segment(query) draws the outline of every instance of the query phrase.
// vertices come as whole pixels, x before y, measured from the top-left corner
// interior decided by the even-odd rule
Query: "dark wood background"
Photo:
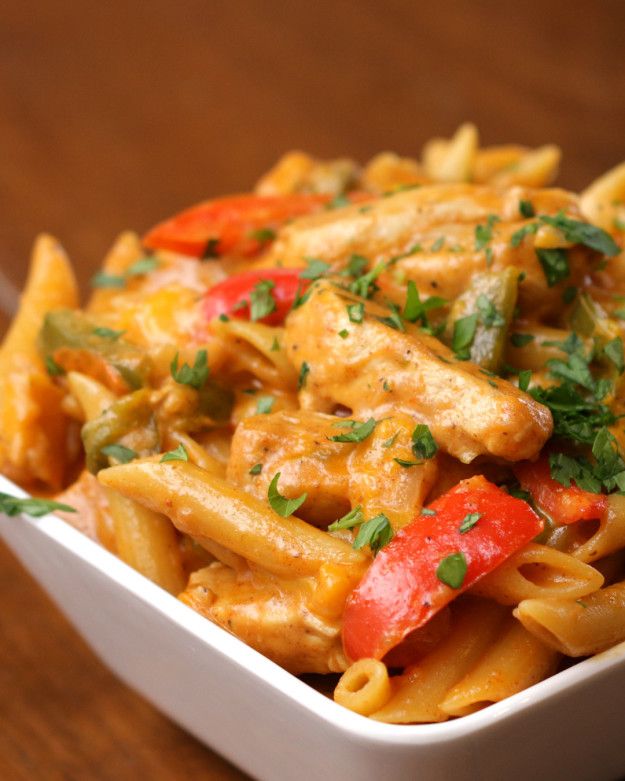
[[[478,123],[484,142],[560,143],[565,153],[561,183],[576,189],[625,157],[625,4],[619,0],[534,1],[473,0],[427,3],[410,0],[319,0],[307,2],[176,0],[128,1],[15,0],[0,8],[0,273],[0,307],[10,311],[25,276],[29,248],[37,231],[50,230],[66,245],[84,285],[114,237],[123,228],[142,230],[174,211],[210,195],[245,190],[285,150],[298,147],[321,156],[349,155],[362,160],[382,148],[415,155],[430,135],[449,134],[466,118]],[[237,779],[241,774],[163,718],[106,672],[13,557],[0,546],[0,778],[26,780]]]

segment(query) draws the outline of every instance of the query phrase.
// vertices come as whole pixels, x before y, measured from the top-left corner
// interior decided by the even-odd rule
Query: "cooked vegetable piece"
[[[496,373],[500,368],[506,343],[507,333],[511,323],[516,305],[519,270],[511,266],[501,271],[480,273],[473,276],[468,288],[453,304],[448,321],[451,336],[451,327],[459,320],[472,314],[477,314],[476,328],[467,350],[469,359],[487,370]]]
[[[115,402],[98,417],[84,424],[81,433],[86,455],[86,464],[89,471],[95,474],[101,469],[108,466],[108,456],[101,450],[106,446],[117,443],[123,436],[140,427],[147,427],[146,432],[151,435],[153,448],[157,449],[157,436],[153,428],[148,426],[152,418],[153,411],[150,402],[150,390],[143,389],[127,395]]]
[[[87,363],[99,358],[116,370],[130,389],[136,389],[146,384],[150,370],[150,362],[145,352],[120,337],[113,339],[98,332],[97,323],[93,322],[81,312],[76,310],[62,309],[50,312],[46,315],[39,336],[39,346],[43,357],[52,356],[56,362],[68,370],[78,370],[71,358],[71,352],[80,351],[80,363]],[[67,365],[63,366],[66,358]]]
[[[423,625],[453,599],[499,565],[542,531],[542,521],[526,502],[512,497],[480,475],[460,483],[428,506],[435,513],[419,517],[398,532],[390,543],[380,551],[358,586],[348,599],[344,613],[343,638],[346,655],[353,660],[369,657],[380,659],[412,631]],[[465,533],[460,533],[460,526],[468,513],[480,513],[479,523]]]
[[[498,380],[495,388],[474,364],[454,360],[453,354],[436,339],[407,324],[405,333],[392,329],[379,320],[387,311],[369,301],[363,324],[352,328],[349,339],[341,339],[340,330],[350,326],[346,304],[356,299],[322,279],[314,283],[306,303],[287,317],[284,342],[288,357],[296,367],[306,362],[309,369],[306,385],[301,394],[303,408],[329,412],[339,404],[351,409],[353,417],[361,420],[378,419],[401,412],[428,426],[439,447],[467,463],[478,455],[488,454],[514,461],[536,456],[551,433],[552,423],[549,411],[506,381]],[[390,390],[385,390],[383,379]]]
[[[550,517],[556,524],[568,524],[583,520],[600,519],[607,510],[607,497],[601,494],[593,493],[583,490],[573,483],[568,488],[558,481],[552,478],[549,463],[547,457],[541,457],[537,462],[524,462],[516,465],[514,471],[522,487],[530,493],[537,507]]]
[[[271,325],[281,324],[295,302],[298,295],[302,295],[308,288],[310,280],[301,278],[301,271],[297,269],[260,269],[236,274],[215,285],[206,293],[202,306],[203,315],[208,321],[222,315],[255,320]],[[263,308],[259,308],[259,292],[267,302]],[[272,287],[261,291],[258,286],[264,283],[272,283]],[[253,317],[254,312],[255,296],[258,316]]]
[[[279,196],[266,196],[243,194],[207,201],[192,207],[157,225],[148,232],[143,240],[144,246],[154,249],[166,249],[199,258],[216,257],[223,255],[234,255],[249,256],[258,253],[273,237],[273,231],[290,219],[322,209],[331,200],[328,195],[294,194]]]

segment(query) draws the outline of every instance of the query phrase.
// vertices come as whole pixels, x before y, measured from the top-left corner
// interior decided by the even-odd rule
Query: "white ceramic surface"
[[[532,779],[555,781],[607,781],[625,776],[625,644],[577,665],[497,705],[458,720],[439,725],[401,726],[380,724],[348,712],[170,596],[54,515],[36,519],[0,516],[0,534],[104,662],[128,684],[176,722],[251,775],[269,781],[417,780],[490,781]],[[22,497],[24,492],[0,476],[0,491]]]

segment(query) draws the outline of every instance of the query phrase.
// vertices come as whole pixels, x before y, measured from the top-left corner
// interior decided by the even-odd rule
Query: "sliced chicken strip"
[[[338,404],[347,407],[356,419],[381,418],[402,412],[429,426],[438,444],[447,452],[467,464],[481,454],[513,461],[534,458],[551,435],[553,423],[549,410],[503,379],[486,376],[476,365],[455,359],[454,354],[437,340],[410,325],[405,333],[395,330],[382,321],[388,311],[368,301],[362,323],[351,322],[347,306],[357,299],[329,282],[320,281],[314,284],[307,301],[287,317],[285,340],[286,352],[304,381],[300,399],[303,408],[332,413]]]

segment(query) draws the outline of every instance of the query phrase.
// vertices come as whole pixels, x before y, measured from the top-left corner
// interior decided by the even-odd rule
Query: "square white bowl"
[[[38,519],[0,516],[0,534],[108,667],[171,719],[254,777],[271,781],[342,781],[346,779],[373,781],[417,778],[421,781],[494,781],[533,778],[552,781],[607,781],[625,776],[625,643],[563,671],[521,693],[470,716],[441,724],[405,726],[378,723],[347,711],[168,594],[53,514]],[[0,475],[0,491],[19,497],[27,494]]]

